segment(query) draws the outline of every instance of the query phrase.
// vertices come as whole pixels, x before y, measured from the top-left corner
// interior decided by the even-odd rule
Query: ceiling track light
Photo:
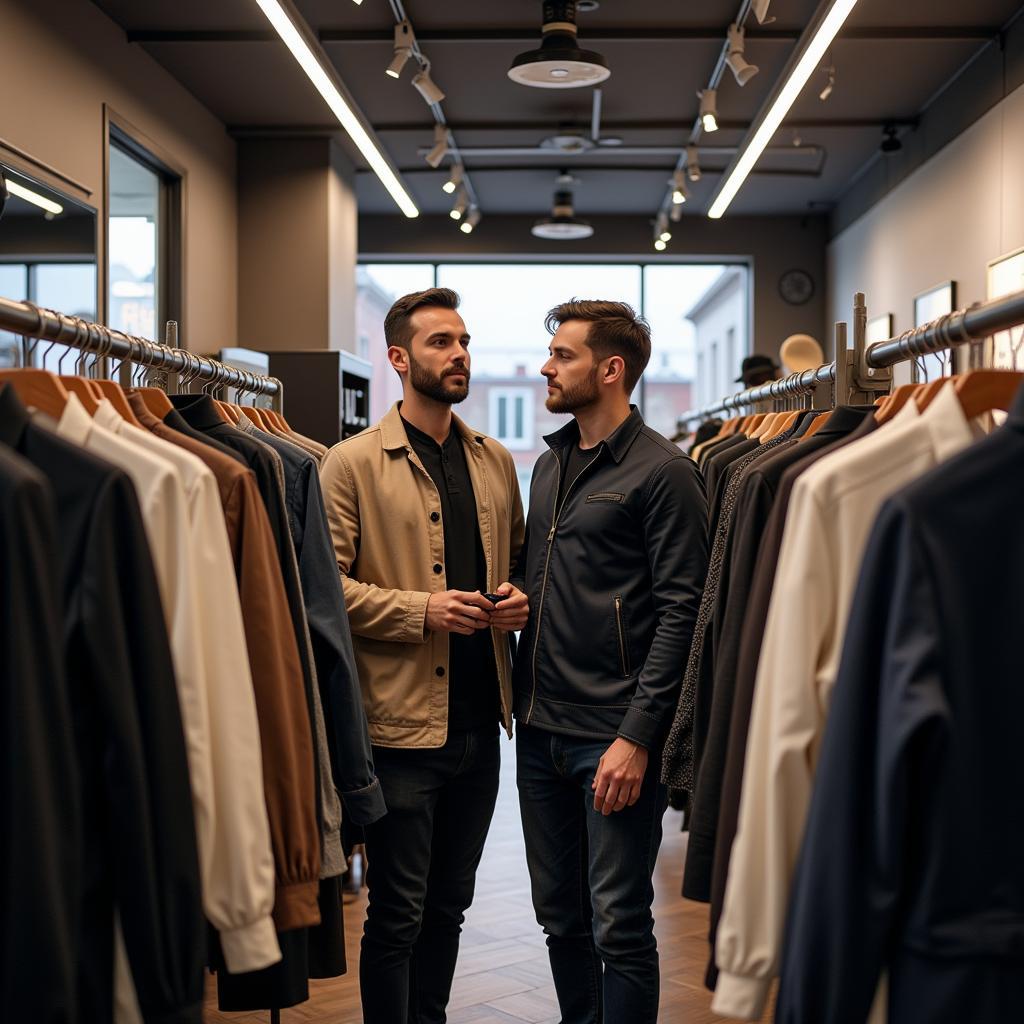
[[[745,42],[744,30],[738,25],[734,23],[728,28],[728,50],[726,61],[736,80],[738,85],[745,86],[752,78],[758,74],[759,68],[747,62],[744,56]]]
[[[900,151],[903,147],[901,142],[898,137],[898,130],[895,125],[889,124],[884,127],[883,132],[884,138],[880,145],[880,151],[886,155],[890,155]]]
[[[445,94],[432,79],[430,74],[431,68],[431,62],[423,58],[421,65],[421,69],[410,81],[428,104],[437,104],[445,99]]]
[[[576,12],[576,0],[542,0],[542,42],[538,48],[517,55],[507,73],[509,78],[522,85],[539,88],[558,89],[576,88],[597,85],[611,75],[604,57],[598,52],[579,49],[577,37]]]
[[[448,130],[446,126],[439,123],[435,123],[434,128],[434,145],[425,157],[426,162],[435,169],[440,166],[448,152]]]
[[[394,52],[392,61],[386,69],[386,74],[393,78],[398,79],[408,60],[412,57],[415,40],[411,24],[406,20],[402,20],[394,26]]]
[[[751,9],[759,24],[772,24],[776,19],[772,16],[768,16],[768,10],[771,0],[752,0]]]
[[[700,102],[700,108],[699,115],[703,130],[709,133],[718,130],[717,113],[717,89],[706,89],[697,92]]]
[[[405,215],[411,218],[418,216],[419,210],[402,185],[396,173],[363,124],[360,116],[332,78],[333,70],[329,73],[308,40],[279,0],[256,0],[256,2],[313,85],[318,91],[371,168]],[[300,26],[304,23],[289,1],[285,0]]]
[[[448,178],[442,186],[442,190],[447,194],[453,194],[463,181],[464,171],[462,164],[455,164],[452,169]]]
[[[669,228],[667,215],[663,212],[658,216],[655,227],[655,234],[658,239],[665,243],[671,240],[672,235]]]
[[[678,169],[674,174],[670,182],[672,189],[672,201],[673,205],[678,206],[685,203],[689,197],[689,193],[686,184],[685,174],[682,169]]]
[[[713,199],[708,216],[714,219],[720,218],[732,202],[747,177],[777,131],[798,96],[831,45],[858,0],[834,0],[803,36],[788,66],[790,70],[769,99],[763,116],[759,116],[756,125],[724,176]]]
[[[663,252],[667,247],[667,242],[659,237],[655,237],[654,242],[654,249],[659,252]]]
[[[479,223],[481,219],[481,214],[479,208],[474,205],[470,209],[468,214],[460,225],[460,230],[466,234],[470,234]]]
[[[683,204],[673,204],[669,213],[669,219],[674,223],[678,223],[682,220],[683,212]]]
[[[460,221],[465,214],[469,205],[468,198],[465,189],[460,188],[456,196],[455,202],[451,210],[449,215],[453,220]]]
[[[691,144],[686,147],[686,169],[689,180],[694,183],[700,181],[702,174],[699,162],[697,145]]]
[[[819,99],[823,102],[827,101],[833,92],[835,84],[835,66],[831,64],[826,70],[826,83],[819,95]]]

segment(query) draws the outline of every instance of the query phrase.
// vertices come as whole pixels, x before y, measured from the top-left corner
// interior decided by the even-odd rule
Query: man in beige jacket
[[[467,397],[470,380],[469,335],[458,311],[458,295],[447,289],[432,289],[399,298],[384,321],[389,360],[403,382],[403,397],[376,426],[331,448],[321,472],[338,565],[343,582],[377,772],[389,813],[367,829],[369,904],[361,949],[360,982],[365,1024],[444,1024],[464,913],[471,902],[476,872],[496,800],[499,766],[499,721],[511,735],[510,633],[524,627],[528,616],[527,597],[506,581],[523,539],[524,519],[513,459],[501,445],[464,425],[451,410]]]

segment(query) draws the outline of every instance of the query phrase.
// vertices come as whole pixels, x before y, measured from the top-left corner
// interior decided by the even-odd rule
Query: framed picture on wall
[[[987,286],[986,297],[992,300],[1024,289],[1024,247],[987,263]],[[1017,369],[1019,364],[1024,365],[1024,325],[1007,331],[999,332],[993,335],[991,352],[986,352],[988,365]]]
[[[949,281],[938,285],[914,297],[914,326],[920,326],[954,310],[956,302],[956,281]],[[940,355],[928,355],[913,362],[913,382],[923,381],[926,377],[922,373],[922,363],[927,380],[933,380],[949,372],[951,355],[947,352]]]
[[[892,313],[886,313],[868,319],[866,326],[866,343],[868,346],[892,339],[894,329],[893,324],[894,318]]]

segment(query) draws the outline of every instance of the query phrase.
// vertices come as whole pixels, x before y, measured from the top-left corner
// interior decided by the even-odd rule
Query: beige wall
[[[253,139],[239,143],[238,207],[239,211],[239,329],[246,347],[262,350],[334,349],[355,352],[355,287],[357,219],[352,166],[337,144],[327,139]]]
[[[893,312],[895,333],[913,326],[913,296],[949,279],[957,282],[959,307],[986,298],[986,262],[1024,245],[1024,90],[1022,86],[993,108],[828,245],[829,318],[849,320],[854,291],[865,291],[869,317]]]
[[[124,32],[91,3],[74,0],[20,0],[4,3],[0,44],[0,140],[26,152],[86,186],[87,196],[61,185],[62,190],[103,210],[104,104],[144,133],[186,170],[184,205],[187,221],[185,234],[184,319],[179,343],[203,352],[237,342],[236,270],[235,144],[218,120],[138,46],[126,43]]]

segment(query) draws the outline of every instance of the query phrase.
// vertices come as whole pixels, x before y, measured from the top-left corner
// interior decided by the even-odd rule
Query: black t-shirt
[[[476,500],[462,442],[454,425],[443,445],[402,418],[411,445],[437,488],[441,504],[447,589],[487,593],[486,562],[481,543]],[[449,731],[464,731],[496,724],[500,716],[498,681],[491,631],[483,628],[470,636],[449,633]]]
[[[559,492],[559,510],[564,501],[566,493],[580,474],[598,455],[600,451],[600,445],[587,449],[581,449],[577,443],[571,445],[560,454],[562,471]]]

